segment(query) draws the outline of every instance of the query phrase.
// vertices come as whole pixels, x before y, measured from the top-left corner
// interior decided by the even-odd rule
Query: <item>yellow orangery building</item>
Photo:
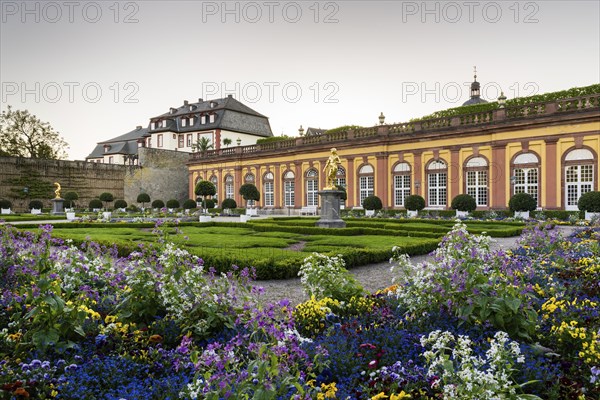
[[[338,183],[346,187],[347,195],[346,208],[360,207],[363,199],[370,195],[379,196],[385,209],[403,209],[405,196],[416,193],[424,197],[428,209],[448,209],[453,198],[465,192],[475,197],[479,210],[506,209],[512,193],[527,192],[535,197],[540,208],[551,210],[577,210],[577,199],[585,192],[598,189],[598,159],[600,152],[600,102],[599,85],[594,85],[578,97],[541,95],[533,99],[517,99],[506,101],[502,96],[498,102],[478,104],[438,113],[438,118],[426,118],[413,122],[356,129],[251,145],[223,148],[193,154],[189,163],[189,194],[194,199],[194,184],[200,180],[211,180],[217,187],[217,199],[234,198],[239,205],[244,204],[238,192],[241,185],[248,182],[254,183],[262,194],[257,206],[264,209],[280,210],[319,206],[318,192],[325,186],[324,167],[332,148],[336,148],[343,164],[338,173]],[[472,98],[479,95],[477,86]]]

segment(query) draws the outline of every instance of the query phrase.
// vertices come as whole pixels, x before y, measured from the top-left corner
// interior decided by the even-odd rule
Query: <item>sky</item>
[[[127,133],[139,125],[148,126],[150,118],[189,102],[232,96],[268,117],[274,135],[298,136],[298,127],[333,128],[344,125],[374,126],[383,112],[386,123],[403,122],[440,110],[459,106],[467,100],[476,65],[483,98],[494,101],[502,90],[509,99],[600,83],[600,1],[238,1],[0,1],[0,108],[26,109],[51,125],[69,143],[68,159],[83,160],[94,148],[96,143]]]

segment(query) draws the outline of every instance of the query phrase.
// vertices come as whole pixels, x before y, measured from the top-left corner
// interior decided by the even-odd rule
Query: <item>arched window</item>
[[[582,194],[594,190],[594,166],[595,158],[593,153],[587,149],[575,149],[566,154],[564,161],[565,177],[565,210],[578,210],[577,203]]]
[[[273,173],[269,172],[264,175],[263,180],[264,203],[264,206],[270,207],[274,207],[274,177]]]
[[[361,167],[358,173],[359,185],[359,199],[361,206],[363,201],[366,197],[374,195],[374,170],[372,166],[367,164]]]
[[[445,162],[440,160],[430,162],[427,168],[428,196],[428,206],[433,207],[445,207],[447,203],[447,166]]]
[[[318,206],[318,174],[317,170],[313,169],[309,169],[306,173],[306,206]]]
[[[406,197],[410,195],[411,181],[410,173],[411,173],[410,165],[406,162],[402,162],[397,164],[394,168],[393,173],[394,195],[394,207],[403,207],[405,203],[404,202]]]
[[[284,178],[284,207],[295,207],[295,174],[291,171],[287,171],[284,175],[283,180]]]
[[[214,202],[218,203],[218,179],[217,177],[213,175],[210,179],[210,181],[215,187],[215,195],[211,197],[216,201]]]
[[[513,183],[513,194],[522,193],[528,193],[535,199],[537,204],[539,204],[538,200],[539,174],[539,158],[533,153],[527,152],[529,153],[522,153],[516,156],[513,161],[513,173],[510,181]]]
[[[234,197],[234,180],[233,176],[229,175],[228,174],[225,178],[225,198],[229,198],[233,199]]]
[[[477,207],[484,207],[488,205],[488,163],[486,159],[482,157],[472,157],[467,162],[465,166],[465,171],[466,193],[472,196],[476,201]]]

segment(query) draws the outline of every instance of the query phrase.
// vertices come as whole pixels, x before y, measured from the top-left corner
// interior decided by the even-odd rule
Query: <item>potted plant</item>
[[[140,193],[137,197],[136,201],[142,204],[142,211],[146,210],[145,209],[145,203],[149,203],[151,199],[150,200],[150,196],[146,193]]]
[[[171,199],[167,201],[166,205],[169,210],[169,212],[173,212],[180,207],[180,204],[178,200],[174,199]]]
[[[165,207],[165,203],[161,200],[157,199],[153,201],[152,201],[151,205],[152,207],[155,211],[159,211],[161,208]]]
[[[514,212],[515,218],[529,219],[529,212],[535,210],[537,206],[536,200],[530,194],[526,193],[517,193],[510,198],[509,205],[509,209]]]
[[[425,200],[422,196],[418,195],[410,195],[405,198],[405,207],[407,210],[407,215],[410,217],[417,217],[419,212],[425,208]]]
[[[104,202],[104,206],[103,219],[110,220],[112,216],[112,214],[108,209],[107,203],[112,202],[114,199],[114,195],[108,192],[103,192],[99,197],[100,201]]]
[[[0,204],[1,214],[11,214],[11,209],[12,203],[8,200],[4,199],[0,199]]]
[[[73,191],[70,191],[65,193],[64,198],[68,205],[68,210],[64,210],[67,212],[73,211],[74,204],[74,200],[75,201],[79,199],[78,193]]]
[[[126,208],[127,208],[128,204],[125,200],[119,199],[114,202],[114,207],[115,209],[119,209],[121,212],[125,212]]]
[[[260,201],[260,193],[255,185],[251,183],[246,183],[239,188],[239,193],[243,198],[246,202],[246,215],[257,215],[257,210],[248,206],[250,201]]]
[[[99,212],[102,207],[102,202],[98,199],[92,199],[89,203],[89,209],[93,211],[94,212]]]
[[[233,210],[237,208],[237,204],[235,200],[231,198],[228,198],[224,199],[221,206],[225,214],[229,215],[231,214],[231,210]]]
[[[202,212],[206,214],[207,213],[206,200],[206,196],[214,196],[216,193],[216,188],[213,183],[209,181],[201,180],[196,184],[194,192],[197,196],[202,196],[203,199],[202,204]]]
[[[452,209],[456,210],[456,216],[460,218],[468,217],[469,213],[475,210],[477,206],[476,201],[474,197],[468,194],[459,194],[452,200],[451,205]]]
[[[579,198],[578,203],[578,209],[585,211],[585,220],[591,220],[594,218],[600,217],[600,191],[591,191],[586,193],[585,193]]]
[[[365,215],[368,216],[374,216],[375,212],[376,211],[381,210],[383,207],[382,202],[380,198],[374,195],[370,196],[369,196],[364,199],[362,205],[365,210]]]
[[[31,214],[41,214],[42,209],[43,207],[43,203],[39,200],[33,200],[29,202],[29,207],[31,211]]]
[[[195,209],[197,206],[197,202],[192,199],[188,199],[186,200],[185,200],[182,206],[186,214],[190,214],[190,210]]]

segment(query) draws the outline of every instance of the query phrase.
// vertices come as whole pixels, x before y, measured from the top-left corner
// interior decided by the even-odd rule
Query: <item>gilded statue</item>
[[[61,185],[57,182],[54,183],[54,184],[56,187],[55,193],[56,197],[54,198],[58,199],[62,197],[60,197]]]
[[[338,170],[338,167],[341,163],[340,157],[338,156],[336,148],[332,148],[331,153],[325,165],[324,171],[326,179],[326,184],[323,190],[332,190],[336,189],[335,183]]]

